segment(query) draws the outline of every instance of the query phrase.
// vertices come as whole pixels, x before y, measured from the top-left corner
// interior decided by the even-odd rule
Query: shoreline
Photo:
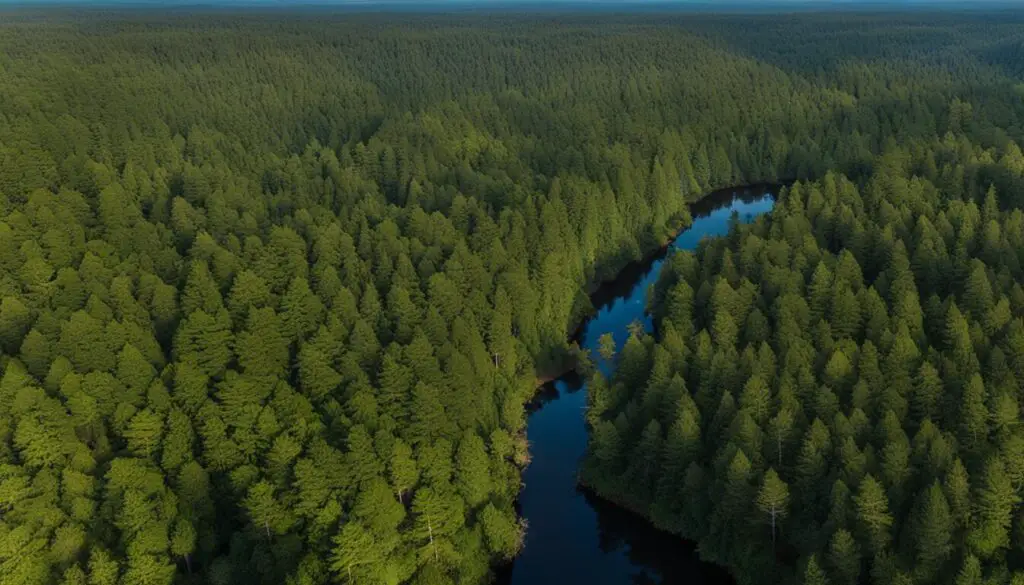
[[[581,289],[590,301],[590,306],[574,322],[570,322],[566,329],[566,341],[570,346],[578,340],[585,325],[595,314],[600,303],[595,304],[595,296],[609,285],[614,284],[632,269],[642,269],[657,260],[660,255],[668,252],[674,242],[693,225],[693,220],[701,215],[702,204],[715,197],[729,195],[732,199],[742,192],[758,189],[768,191],[785,187],[796,181],[791,179],[775,181],[764,181],[748,183],[736,186],[713,190],[688,203],[687,208],[691,216],[689,222],[671,230],[657,245],[644,251],[640,258],[628,261],[614,271],[612,276],[604,278],[594,278],[582,285]],[[570,354],[563,357],[563,362],[568,362],[550,372],[535,372],[535,391],[576,371],[578,361]],[[535,398],[531,398],[523,406],[528,406]]]
[[[573,347],[577,348],[584,328],[604,305],[619,296],[621,286],[627,283],[631,289],[636,283],[636,277],[647,273],[656,261],[666,256],[679,237],[693,226],[694,220],[704,217],[719,207],[715,202],[727,199],[729,203],[753,192],[761,196],[765,193],[774,194],[794,181],[786,180],[772,182],[762,181],[711,191],[686,205],[691,219],[669,230],[667,234],[657,240],[657,245],[646,248],[639,258],[625,262],[607,278],[594,278],[580,287],[589,301],[589,306],[571,321],[566,328],[566,349],[559,360],[552,360],[559,365],[544,371],[534,370],[534,391],[523,404],[526,416],[522,430],[517,434],[525,444],[526,453],[521,463],[517,461],[520,474],[520,489],[514,501],[517,516],[521,522],[525,519],[520,508],[520,495],[525,487],[522,483],[522,474],[530,463],[528,429],[530,416],[559,394],[552,384],[559,380],[578,374],[579,361]],[[679,535],[655,523],[632,507],[602,496],[582,479],[578,470],[575,490],[584,489],[597,499],[637,516],[638,520],[675,537]],[[495,582],[505,585],[510,583],[515,559],[522,553],[521,549],[516,556],[494,567]]]

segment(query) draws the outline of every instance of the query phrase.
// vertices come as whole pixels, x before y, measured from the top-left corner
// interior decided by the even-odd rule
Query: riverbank
[[[647,574],[652,582],[685,582],[697,574],[704,583],[724,584],[732,582],[701,562],[684,541],[652,526],[647,520],[613,504],[579,489],[578,469],[590,438],[584,415],[587,407],[586,382],[570,368],[573,364],[567,360],[536,375],[546,382],[526,405],[529,415],[525,432],[529,438],[529,464],[522,472],[523,488],[517,497],[517,510],[530,522],[525,547],[512,563],[501,570],[499,582],[517,585],[561,585],[567,582],[625,584],[634,581],[637,575]],[[680,227],[637,260],[625,263],[613,278],[606,279],[588,297],[590,307],[578,315],[568,340],[580,349],[564,352],[569,355],[597,354],[601,336],[611,334],[620,348],[624,345],[634,322],[639,321],[648,332],[653,325],[646,311],[647,289],[654,283],[671,248],[694,249],[704,237],[726,234],[734,212],[745,218],[769,211],[773,202],[769,188],[754,186],[714,192],[689,206],[695,220]],[[609,509],[625,521],[609,522]],[[560,368],[569,372],[559,378]]]
[[[774,182],[761,182],[714,190],[687,204],[689,217],[678,226],[669,228],[669,232],[653,246],[648,248],[639,258],[625,262],[617,269],[611,270],[611,276],[599,276],[605,270],[595,269],[595,277],[581,287],[590,304],[568,324],[566,338],[569,345],[564,355],[558,357],[554,366],[537,371],[535,387],[539,388],[576,371],[579,361],[571,346],[578,342],[583,328],[602,306],[622,292],[616,283],[631,282],[636,276],[649,270],[654,262],[666,256],[673,243],[693,225],[694,220],[706,216],[721,206],[724,200],[731,200],[738,195],[771,192],[793,183],[791,179]]]
[[[731,566],[723,563],[723,559],[701,550],[701,542],[688,537],[686,527],[678,524],[670,524],[659,518],[657,513],[641,500],[637,500],[636,486],[631,484],[629,478],[603,478],[598,470],[591,469],[586,459],[581,463],[576,476],[576,489],[609,506],[626,511],[633,515],[635,523],[647,525],[652,529],[669,535],[688,546],[693,551],[693,555],[703,564],[719,568],[719,577],[712,582],[718,585],[733,585],[736,581],[735,574],[742,574],[741,567]],[[761,186],[761,189],[775,191],[791,182],[782,184]],[[699,245],[699,239],[690,238],[682,248]],[[648,317],[646,323],[648,331],[652,331],[653,324]],[[720,236],[725,234],[727,231],[713,235]]]
[[[600,294],[603,288],[622,279],[624,274],[651,264],[658,258],[666,253],[674,240],[692,225],[692,214],[680,227],[672,228],[668,234],[641,256],[641,258],[628,261],[617,269],[611,271],[611,276],[594,278],[582,287],[583,292],[590,303],[580,315],[575,316],[568,326],[566,337],[568,345],[564,354],[556,358],[556,365],[536,373],[536,389],[577,371],[580,362],[578,352],[573,350],[574,346],[578,348],[578,339],[584,326],[596,313],[601,303]],[[711,192],[697,201],[711,196],[716,192]],[[603,270],[594,270],[598,275]],[[698,202],[687,204],[692,207]]]
[[[577,489],[586,496],[612,508],[629,514],[634,522],[642,522],[659,533],[680,541],[703,563],[711,566],[718,577],[714,582],[715,585],[734,585],[736,581],[733,568],[720,564],[716,559],[708,559],[703,556],[698,542],[683,535],[679,527],[667,525],[654,519],[646,507],[638,505],[626,496],[615,498],[602,495],[598,488],[590,480],[587,473],[581,470],[577,475],[578,479]]]

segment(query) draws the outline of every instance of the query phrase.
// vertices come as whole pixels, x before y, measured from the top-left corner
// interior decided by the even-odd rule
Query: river
[[[501,580],[512,585],[557,585],[707,583],[719,585],[732,581],[722,569],[699,560],[692,544],[654,528],[644,519],[577,488],[576,469],[586,450],[588,434],[585,426],[586,384],[573,373],[545,386],[533,407],[526,427],[532,459],[523,475],[524,487],[520,495],[521,512],[529,524],[524,548]],[[694,223],[659,254],[626,268],[616,280],[603,286],[591,297],[597,310],[576,335],[580,345],[596,356],[599,336],[612,332],[618,348],[627,341],[629,324],[639,319],[650,332],[653,323],[645,311],[647,288],[657,280],[667,252],[672,249],[694,249],[703,237],[725,235],[733,212],[744,222],[770,210],[775,202],[768,188],[718,190],[690,207]]]

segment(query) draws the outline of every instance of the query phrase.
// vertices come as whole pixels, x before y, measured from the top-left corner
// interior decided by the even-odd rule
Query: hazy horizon
[[[294,8],[309,7],[364,7],[383,6],[425,9],[450,7],[510,7],[548,7],[569,6],[582,8],[616,6],[682,8],[744,7],[754,9],[768,9],[776,7],[836,7],[847,8],[861,6],[875,8],[891,7],[896,8],[911,6],[919,8],[940,5],[944,8],[976,9],[991,6],[1011,6],[1020,4],[1020,0],[981,0],[975,1],[953,0],[556,0],[549,2],[538,0],[0,0],[0,5],[21,7],[72,5],[77,7],[90,6],[155,6],[265,7]]]

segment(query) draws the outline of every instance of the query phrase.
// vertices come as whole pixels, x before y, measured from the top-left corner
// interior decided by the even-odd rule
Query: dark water
[[[532,461],[523,475],[524,487],[520,495],[521,512],[529,523],[525,547],[504,578],[513,585],[633,584],[704,583],[731,583],[730,577],[719,568],[699,561],[691,543],[657,530],[642,518],[577,489],[575,472],[587,445],[587,431],[584,424],[585,384],[576,376],[570,375],[543,388],[537,409],[530,416],[527,429]],[[599,336],[611,332],[620,348],[628,338],[627,325],[639,319],[649,331],[653,323],[645,311],[647,288],[658,279],[666,251],[624,270],[616,281],[603,287],[592,297],[597,312],[578,333],[579,344],[596,355]],[[671,248],[694,249],[703,237],[726,234],[734,211],[742,222],[771,210],[774,200],[766,187],[715,192],[690,208],[695,222],[673,242]]]

